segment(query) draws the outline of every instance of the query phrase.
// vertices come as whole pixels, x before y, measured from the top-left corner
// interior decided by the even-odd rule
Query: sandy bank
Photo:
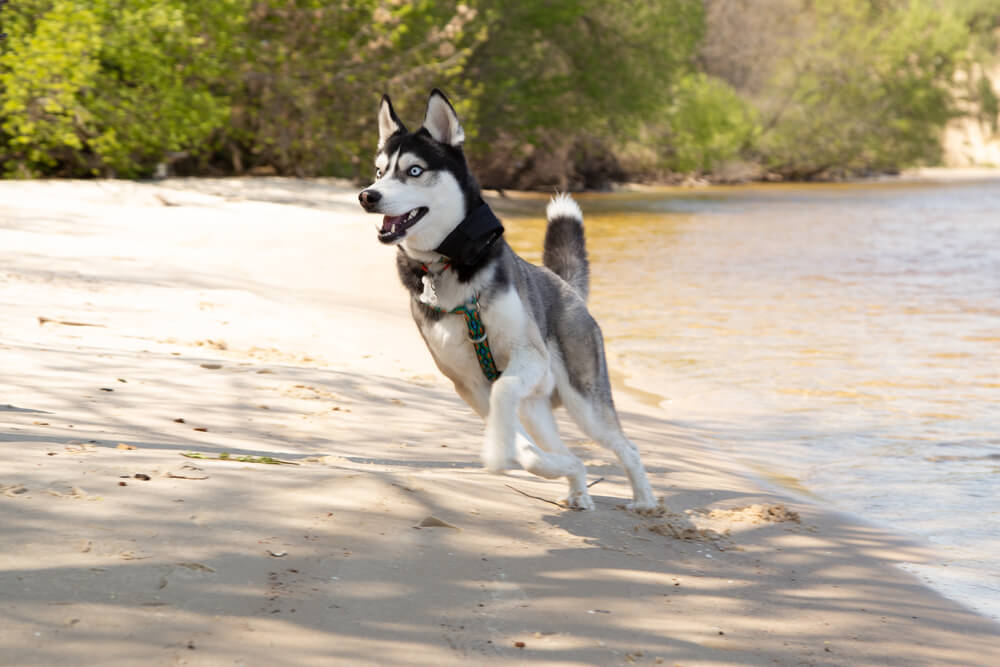
[[[589,464],[597,512],[576,514],[550,504],[564,488],[518,471],[504,477],[486,475],[477,463],[481,426],[436,372],[412,324],[393,267],[392,251],[375,243],[372,220],[357,211],[353,189],[337,182],[255,181],[0,183],[0,654],[4,665],[243,665],[583,664],[988,665],[1000,646],[998,627],[934,593],[892,564],[925,558],[918,546],[813,506],[791,501],[757,487],[732,463],[708,452],[692,435],[624,395],[618,397],[627,431],[641,448],[655,489],[664,496],[670,514],[644,518],[621,511],[629,486],[615,460],[566,425],[567,440]],[[239,456],[269,457],[288,463],[239,462]]]

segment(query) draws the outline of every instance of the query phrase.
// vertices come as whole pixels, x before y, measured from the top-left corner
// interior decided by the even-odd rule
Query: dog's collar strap
[[[450,259],[453,264],[461,266],[474,266],[483,260],[489,250],[505,231],[503,225],[485,202],[470,211],[466,217],[444,240],[434,251]]]
[[[451,262],[443,261],[441,266],[440,271],[435,272],[431,270],[431,267],[426,264],[421,264],[421,268],[425,274],[438,274],[442,273],[451,267]]]
[[[490,383],[499,378],[502,372],[498,370],[491,351],[486,331],[480,313],[480,309],[477,295],[467,303],[447,311],[437,308],[432,308],[437,311],[455,314],[461,313],[465,319],[468,331],[469,340],[472,344],[483,375]]]

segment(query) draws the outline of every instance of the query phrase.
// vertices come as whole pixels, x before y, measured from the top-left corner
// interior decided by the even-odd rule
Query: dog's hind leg
[[[627,505],[627,509],[641,512],[656,509],[658,504],[649,482],[637,448],[623,433],[615,408],[609,397],[605,400],[585,397],[571,388],[560,386],[560,394],[566,407],[584,433],[616,454],[624,468],[633,492],[633,502]]]
[[[537,447],[522,447],[519,439],[518,460],[526,470],[547,478],[566,476],[569,483],[569,492],[564,501],[570,507],[579,509],[594,510],[594,504],[587,490],[585,465],[566,446],[560,437],[548,398],[535,396],[531,396],[522,403],[520,413],[524,425]]]
[[[585,485],[586,471],[582,463],[560,444],[552,445],[559,438],[554,423],[549,424],[537,418],[538,409],[535,404],[546,400],[552,389],[552,378],[548,371],[548,360],[532,350],[521,349],[519,355],[512,358],[500,378],[493,383],[489,398],[489,411],[486,418],[486,436],[482,456],[485,468],[497,473],[507,468],[508,458],[513,458],[527,471],[545,478],[568,477],[575,494],[571,493],[570,502],[581,509],[594,509]],[[544,441],[551,446],[562,447],[564,451],[547,452],[534,443],[521,424],[520,414],[524,408],[528,417],[535,417],[532,424]]]

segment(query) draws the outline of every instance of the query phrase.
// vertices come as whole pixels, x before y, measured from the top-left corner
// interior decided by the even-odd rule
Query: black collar
[[[452,265],[459,267],[472,267],[478,265],[487,255],[490,249],[504,233],[504,227],[485,201],[470,211],[463,221],[453,230],[434,251],[451,260]]]

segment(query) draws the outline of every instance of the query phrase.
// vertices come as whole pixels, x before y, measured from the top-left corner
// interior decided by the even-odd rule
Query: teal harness
[[[478,296],[474,296],[468,303],[447,311],[443,309],[433,308],[439,312],[454,314],[461,313],[465,319],[469,336],[469,340],[472,344],[483,375],[490,383],[499,378],[502,372],[497,369],[490,347],[486,331],[481,317]]]
[[[504,232],[503,225],[484,201],[480,200],[478,205],[468,212],[466,216],[435,250],[446,259],[444,269],[450,268],[452,260],[459,266],[473,266],[483,259]],[[445,310],[435,306],[433,281],[425,284],[425,291],[429,290],[432,298],[427,300],[421,299],[424,304],[439,313],[462,314],[466,322],[469,338],[474,348],[483,375],[491,383],[502,375],[495,363],[481,316],[477,294],[465,304],[450,310]],[[422,265],[425,274],[430,274],[429,267]]]
[[[468,302],[453,309],[447,310],[425,303],[426,306],[439,313],[452,314],[463,314],[466,324],[470,343],[472,344],[483,375],[490,383],[499,378],[502,372],[498,370],[492,354],[484,324],[481,317],[478,295],[474,295]],[[425,264],[422,268],[429,273],[428,269]]]

